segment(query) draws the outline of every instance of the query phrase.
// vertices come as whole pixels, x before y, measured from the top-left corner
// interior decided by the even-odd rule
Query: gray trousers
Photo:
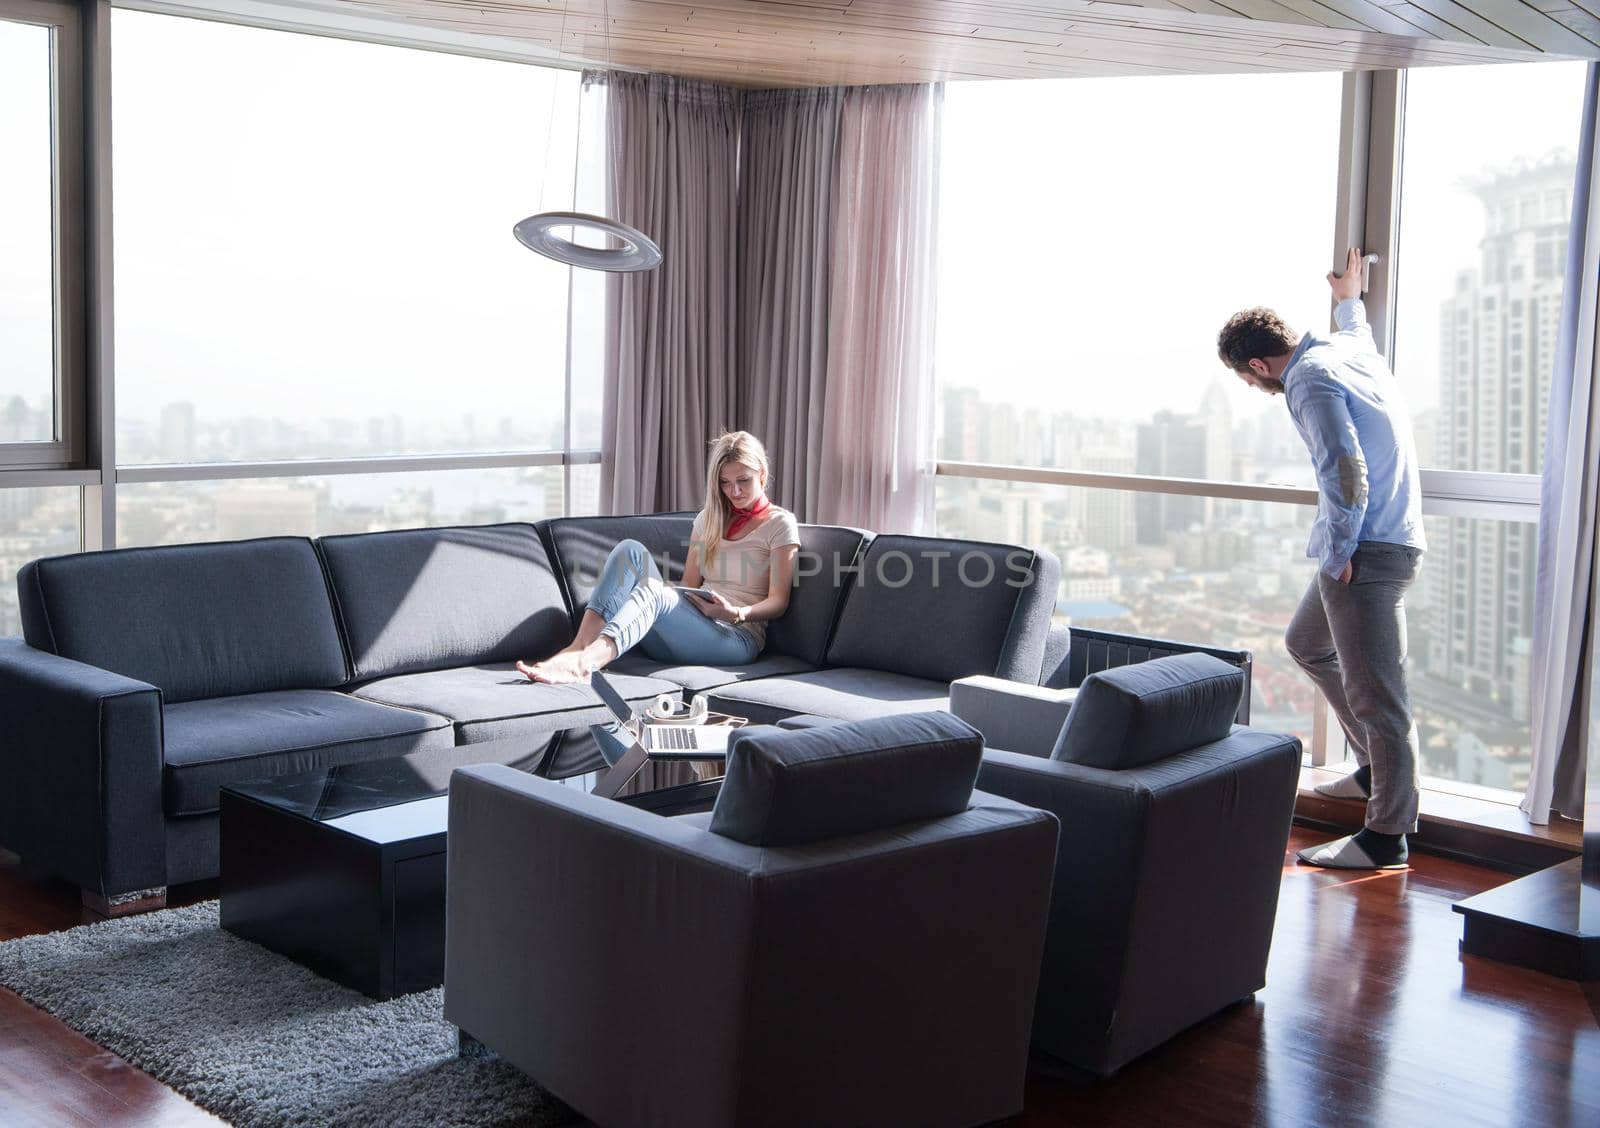
[[[1403,600],[1416,575],[1421,554],[1417,548],[1378,542],[1360,542],[1352,559],[1353,577],[1347,585],[1318,572],[1291,621],[1284,637],[1287,651],[1315,683],[1332,708],[1359,763],[1371,768],[1371,795],[1366,809],[1365,825],[1376,832],[1394,834],[1415,831],[1418,811],[1418,742],[1406,679],[1407,636]]]

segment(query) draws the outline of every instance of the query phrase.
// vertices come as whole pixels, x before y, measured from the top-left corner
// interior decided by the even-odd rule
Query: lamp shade
[[[605,217],[576,212],[544,212],[526,218],[514,224],[513,233],[518,241],[531,250],[571,266],[613,272],[636,272],[654,269],[662,261],[662,252],[654,241],[633,227]],[[618,239],[623,245],[617,248],[588,247],[556,234],[557,229],[568,227],[592,230]]]

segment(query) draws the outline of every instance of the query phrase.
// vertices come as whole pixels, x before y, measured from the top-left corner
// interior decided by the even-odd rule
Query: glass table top
[[[614,799],[673,813],[708,808],[724,770],[723,759],[649,761],[625,782],[613,778],[587,726],[532,738],[508,738],[305,772],[226,784],[223,790],[373,842],[390,842],[444,832],[450,775],[457,767],[500,763],[569,786],[610,795]]]

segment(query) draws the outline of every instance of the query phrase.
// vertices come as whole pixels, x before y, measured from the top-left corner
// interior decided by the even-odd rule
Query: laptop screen
[[[591,674],[591,685],[620,722],[627,723],[633,719],[633,711],[622,695],[602,673],[597,670]]]

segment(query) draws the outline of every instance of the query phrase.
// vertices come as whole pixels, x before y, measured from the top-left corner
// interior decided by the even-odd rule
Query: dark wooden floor
[[[1035,1075],[1029,1085],[1025,1125],[1069,1123],[1107,1125],[1600,1125],[1600,1027],[1579,985],[1458,955],[1460,923],[1450,903],[1507,880],[1499,873],[1435,857],[1415,856],[1412,870],[1378,875],[1340,874],[1294,866],[1291,853],[1319,836],[1297,828],[1286,861],[1268,985],[1257,997],[1189,1031],[1107,1082],[1066,1081]],[[168,1089],[10,994],[0,990],[0,1124],[160,1125],[212,1121]],[[0,939],[80,924],[82,912],[65,889],[24,879],[8,854],[0,859]]]

